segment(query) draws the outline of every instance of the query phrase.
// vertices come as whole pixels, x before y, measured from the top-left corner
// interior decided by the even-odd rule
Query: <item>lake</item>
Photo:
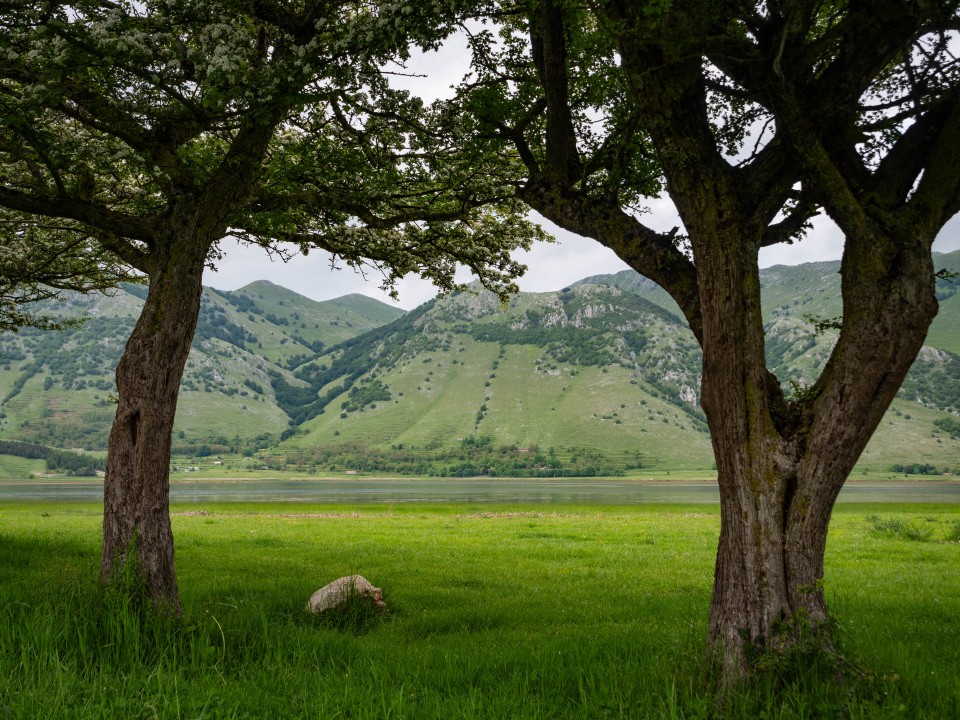
[[[171,488],[171,502],[275,502],[341,504],[441,503],[558,504],[615,505],[719,502],[717,483],[610,480],[372,480],[351,480],[255,481],[174,483]],[[960,503],[960,483],[948,482],[889,483],[848,483],[840,493],[838,502],[881,503]],[[32,500],[100,502],[103,496],[102,482],[0,482],[0,501],[27,501]]]

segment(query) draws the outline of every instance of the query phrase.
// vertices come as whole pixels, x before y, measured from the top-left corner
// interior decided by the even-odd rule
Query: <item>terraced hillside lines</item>
[[[433,444],[452,445],[475,433],[476,415],[488,390],[482,368],[491,361],[497,350],[496,346],[480,347],[472,344],[463,354],[449,350],[420,355],[424,361],[413,363],[408,369],[411,380],[416,380],[417,386],[396,406],[399,410],[407,398],[415,398],[424,404],[413,412],[414,423],[397,439],[410,444]]]
[[[349,413],[340,412],[341,404],[348,400],[349,394],[343,393],[331,402],[328,411],[305,425],[301,433],[288,442],[295,447],[313,447],[343,439],[355,440],[382,447],[398,444],[420,446],[437,444],[448,445],[459,441],[473,433],[474,416],[484,396],[486,374],[483,370],[498,353],[495,345],[478,345],[467,337],[463,345],[447,350],[430,349],[405,355],[395,366],[381,371],[378,376],[390,389],[392,399]]]
[[[50,390],[43,389],[53,378],[44,372],[33,377],[24,387],[22,392],[3,406],[7,417],[0,427],[5,438],[23,439],[40,444],[63,448],[77,448],[98,449],[105,448],[110,425],[113,419],[115,409],[106,392],[90,388],[57,392],[54,382],[50,384]]]
[[[577,423],[576,417],[556,417],[552,402],[559,393],[563,382],[559,372],[552,374],[539,372],[535,365],[542,352],[542,348],[532,345],[506,345],[488,374],[487,409],[478,428],[478,434],[491,435],[502,443],[515,443],[522,447],[534,445],[554,445],[552,438],[554,431],[569,423]]]
[[[419,340],[427,349],[405,355],[391,368],[376,368],[377,380],[390,388],[391,400],[359,411],[342,412],[336,419],[331,411],[304,425],[287,444],[304,449],[319,448],[331,442],[358,441],[383,451],[400,446],[412,453],[453,448],[472,438],[483,438],[493,446],[550,449],[566,462],[578,451],[599,451],[631,466],[659,464],[666,457],[684,467],[706,468],[712,463],[708,438],[701,430],[702,422],[677,399],[677,405],[650,395],[659,391],[636,380],[637,370],[621,366],[583,366],[559,362],[555,355],[566,355],[570,348],[523,342],[510,342],[510,337],[494,327],[508,326],[528,331],[520,339],[536,340],[538,331],[520,321],[557,312],[558,307],[555,293],[520,297],[506,315],[477,297],[466,296],[446,300],[423,319]],[[472,321],[492,327],[476,334],[494,336],[502,341],[479,341],[467,334],[473,330],[461,320],[472,315]],[[612,334],[588,351],[623,352],[623,347]],[[344,394],[329,407],[348,402],[349,394]],[[675,351],[684,344],[675,341],[671,346]]]
[[[587,368],[573,377],[556,402],[557,411],[563,415],[578,413],[580,420],[577,424],[562,425],[556,436],[556,444],[571,447],[607,447],[619,452],[640,452],[643,465],[654,467],[666,462],[677,467],[709,468],[713,460],[708,434],[694,430],[697,422],[675,405],[653,396],[638,384],[632,384],[633,374],[626,369],[613,367],[604,373],[602,369]]]
[[[40,459],[30,459],[0,454],[0,482],[6,482],[23,480],[38,475],[43,474],[46,470],[46,465],[44,460]]]
[[[181,392],[174,429],[175,434],[183,431],[189,438],[210,439],[215,435],[231,438],[251,438],[265,432],[277,434],[287,426],[287,416],[275,405],[262,400],[202,392]]]

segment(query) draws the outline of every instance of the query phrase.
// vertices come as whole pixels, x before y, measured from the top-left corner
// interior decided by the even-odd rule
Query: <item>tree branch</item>
[[[784,219],[778,223],[769,225],[762,238],[761,247],[766,247],[794,240],[804,230],[809,227],[809,221],[819,213],[819,207],[802,193],[797,203]]]
[[[575,182],[581,171],[575,131],[570,110],[566,41],[564,35],[564,8],[553,0],[544,0],[539,4],[540,14],[530,22],[530,33],[533,59],[538,71],[543,88],[546,107],[546,154],[544,171],[551,179]]]
[[[960,205],[960,173],[957,168],[960,164],[960,98],[956,98],[950,105],[949,112],[931,145],[927,163],[922,177],[913,196],[907,203],[907,213],[912,216],[914,222],[922,223],[930,229],[939,228],[957,212]]]
[[[611,249],[638,272],[662,286],[678,303],[698,341],[702,341],[702,321],[695,268],[691,260],[675,246],[673,233],[662,234],[653,231],[625,212],[618,204],[590,198],[562,183],[552,182],[545,174],[531,179],[518,192],[519,197],[531,207],[555,224],[573,233],[595,239]]]
[[[68,218],[113,235],[142,241],[150,245],[155,239],[156,218],[142,218],[115,211],[93,203],[81,201],[73,198],[55,197],[38,198],[18,191],[0,187],[0,205],[15,211],[50,217]]]

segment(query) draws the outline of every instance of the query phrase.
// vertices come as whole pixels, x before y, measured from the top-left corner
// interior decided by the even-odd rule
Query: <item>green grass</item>
[[[174,507],[178,571],[185,611],[183,622],[156,621],[96,586],[100,509],[88,505],[3,504],[0,515],[0,717],[242,718],[253,717],[370,718],[820,718],[953,718],[960,714],[960,616],[959,544],[946,538],[960,520],[960,508],[940,506],[840,506],[836,511],[828,547],[826,586],[844,648],[867,669],[857,682],[838,688],[813,671],[786,687],[765,680],[719,706],[705,677],[701,656],[719,522],[715,506],[497,508],[440,506],[381,509],[276,505],[195,505]],[[384,588],[389,614],[372,624],[336,628],[304,613],[305,600],[319,585],[355,572]],[[936,529],[933,541],[917,542],[875,533],[870,513]]]
[[[30,459],[7,455],[0,454],[0,482],[6,481],[24,480],[30,478],[34,474],[46,473],[46,465],[44,460],[40,459]]]
[[[231,307],[227,309],[227,316],[234,322],[261,338],[260,354],[274,361],[285,360],[295,354],[310,355],[314,352],[291,339],[295,334],[310,341],[320,340],[329,347],[397,318],[404,313],[400,309],[361,295],[350,295],[328,301],[318,302],[267,281],[255,281],[236,292],[254,299],[262,315],[253,315],[254,321],[249,320],[250,313],[240,312]],[[267,314],[287,318],[288,325],[274,325],[263,316]]]
[[[217,433],[228,438],[239,437],[253,437],[264,432],[278,434],[287,427],[288,418],[276,405],[253,398],[236,395],[230,397],[220,393],[209,393],[202,391],[182,391],[179,398],[174,431],[174,435],[183,430],[188,439],[206,440],[213,434],[211,430],[215,428]],[[242,379],[236,379],[237,384],[242,383]]]
[[[932,422],[944,415],[940,413],[902,399],[896,399],[888,410],[860,458],[859,466],[867,466],[879,470],[889,470],[891,465],[921,464],[928,463],[939,468],[954,468],[960,465],[960,441],[939,430]]]

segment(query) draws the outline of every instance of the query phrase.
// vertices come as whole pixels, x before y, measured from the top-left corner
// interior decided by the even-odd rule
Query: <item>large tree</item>
[[[721,494],[721,530],[709,624],[709,650],[729,680],[743,675],[754,652],[782,649],[813,632],[830,651],[829,618],[822,585],[828,522],[838,493],[909,370],[937,310],[931,245],[939,230],[960,208],[960,78],[955,57],[958,2],[829,2],[794,0],[758,3],[673,0],[660,2],[539,0],[485,10],[498,21],[494,30],[469,25],[474,73],[463,85],[448,117],[451,130],[496,153],[504,144],[514,147],[526,169],[515,181],[519,198],[563,228],[606,244],[638,272],[656,281],[674,297],[703,349],[702,403],[711,431]],[[842,266],[843,315],[831,357],[814,385],[787,393],[766,365],[757,255],[762,247],[801,239],[811,217],[822,209],[841,228],[845,238]],[[684,231],[658,232],[644,224],[640,205],[664,187],[679,212]]]
[[[508,199],[510,192],[490,178],[471,174],[468,160],[452,158],[450,148],[431,138],[417,138],[416,124],[395,122],[392,117],[416,118],[422,105],[389,88],[379,68],[405,55],[409,37],[429,45],[444,31],[432,15],[444,9],[357,2],[238,0],[74,0],[17,2],[0,4],[0,205],[25,221],[14,233],[25,233],[38,218],[56,221],[148,278],[150,291],[117,370],[118,406],[110,437],[104,493],[104,536],[101,572],[106,581],[129,564],[155,605],[174,614],[180,610],[168,506],[170,441],[180,382],[197,321],[204,268],[219,258],[219,242],[229,234],[267,247],[292,241],[304,251],[320,247],[350,265],[374,264],[388,285],[408,272],[417,272],[450,289],[458,263],[467,265],[490,287],[506,293],[519,269],[508,253],[535,235],[509,200],[496,214],[483,209],[488,202]]]

